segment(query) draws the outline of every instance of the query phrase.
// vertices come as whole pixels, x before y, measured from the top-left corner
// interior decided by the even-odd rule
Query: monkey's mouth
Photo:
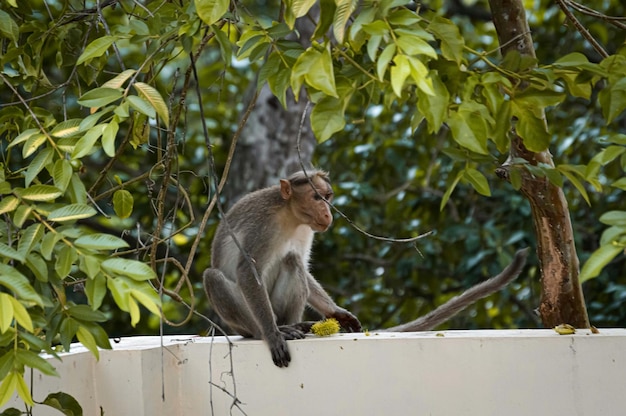
[[[329,228],[332,223],[326,223],[314,222],[311,226],[312,229],[317,232],[324,232]]]

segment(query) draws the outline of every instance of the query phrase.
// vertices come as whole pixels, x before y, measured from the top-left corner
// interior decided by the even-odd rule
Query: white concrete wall
[[[212,415],[244,414],[251,415],[376,415],[493,416],[626,415],[626,329],[601,329],[598,335],[582,329],[575,335],[558,335],[553,330],[457,331],[406,333],[339,334],[328,338],[311,338],[289,342],[293,362],[286,370],[273,366],[267,347],[260,341],[232,338],[232,350],[225,338],[165,337],[162,341],[157,337],[125,338],[113,345],[113,351],[102,351],[99,363],[80,345],[75,345],[70,353],[62,354],[63,362],[51,359],[62,378],[35,375],[34,398],[42,401],[48,392],[65,391],[79,400],[87,416],[98,416],[102,407],[107,416]],[[59,415],[56,411],[37,408],[36,416]],[[237,409],[233,396],[240,402]],[[19,407],[17,400],[10,404]]]

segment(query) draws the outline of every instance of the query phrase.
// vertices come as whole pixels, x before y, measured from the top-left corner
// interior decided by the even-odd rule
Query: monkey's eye
[[[317,200],[321,200],[322,198],[320,194],[317,193],[314,195],[314,199]]]

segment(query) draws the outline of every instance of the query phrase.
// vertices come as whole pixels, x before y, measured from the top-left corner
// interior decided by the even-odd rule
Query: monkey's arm
[[[307,272],[307,280],[310,292],[308,302],[314,309],[321,313],[324,317],[336,319],[343,328],[351,332],[361,332],[361,325],[358,319],[350,312],[340,307],[334,302],[323,288],[311,274]]]
[[[433,329],[442,323],[448,320],[461,311],[478,300],[500,290],[518,276],[524,267],[529,250],[529,248],[525,248],[517,251],[511,264],[506,267],[500,274],[476,285],[450,300],[429,313],[413,321],[383,330],[390,332],[402,332],[425,331]]]

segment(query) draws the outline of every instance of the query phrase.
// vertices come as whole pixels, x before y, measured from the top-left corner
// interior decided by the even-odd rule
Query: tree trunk
[[[563,323],[567,323],[579,328],[590,327],[581,286],[579,282],[579,261],[576,252],[571,221],[566,200],[561,188],[553,184],[546,178],[535,177],[525,169],[522,173],[521,192],[530,202],[537,242],[537,251],[541,273],[542,291],[541,303],[539,309],[543,323],[547,327],[552,327]],[[516,50],[523,55],[535,57],[535,52],[522,0],[489,0],[490,5],[503,56],[509,51]],[[548,150],[537,153],[529,151],[524,145],[522,138],[513,132],[510,149],[510,158],[523,158],[533,165],[544,163],[550,166],[554,166],[551,154]],[[502,167],[498,173],[507,175],[506,167]]]

